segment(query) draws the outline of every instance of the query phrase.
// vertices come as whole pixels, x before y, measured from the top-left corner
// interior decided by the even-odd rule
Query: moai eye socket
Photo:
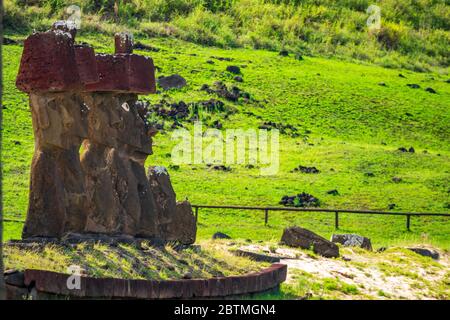
[[[127,102],[124,102],[121,106],[123,110],[125,110],[127,112],[131,111],[130,110],[130,108]]]

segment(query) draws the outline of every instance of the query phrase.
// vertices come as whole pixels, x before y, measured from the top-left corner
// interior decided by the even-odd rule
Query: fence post
[[[339,218],[338,211],[336,211],[335,214],[335,229],[338,230],[339,228]]]
[[[195,221],[197,225],[198,219],[198,212],[199,208],[197,205],[195,208]]]
[[[410,231],[410,215],[406,215],[406,225],[407,231]]]
[[[268,211],[269,211],[267,208],[263,210],[265,210],[265,224],[267,227],[268,221],[268,217],[269,219]]]

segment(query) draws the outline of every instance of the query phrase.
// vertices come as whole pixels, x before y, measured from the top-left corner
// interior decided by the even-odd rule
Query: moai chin
[[[115,39],[116,51],[115,55],[95,54],[93,47],[83,44],[74,44],[76,30],[59,21],[48,32],[36,33],[26,39],[18,77],[16,83],[19,89],[29,94],[36,143],[31,172],[29,207],[22,237],[61,237],[68,234],[92,234],[123,235],[179,241],[183,243],[195,242],[195,219],[188,203],[176,204],[175,192],[162,194],[159,187],[154,184],[151,175],[147,178],[144,165],[148,156],[152,154],[152,138],[155,132],[140,115],[137,108],[138,94],[155,93],[155,81],[153,61],[149,58],[132,53],[132,36],[128,34],[116,34]],[[181,232],[177,225],[189,228]]]

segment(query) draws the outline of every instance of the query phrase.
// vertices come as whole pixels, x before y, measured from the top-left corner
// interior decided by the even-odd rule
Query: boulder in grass
[[[414,248],[410,247],[408,249],[418,254],[423,256],[433,258],[431,259],[438,260],[439,258],[439,254],[437,251],[425,248]]]
[[[181,76],[177,74],[176,74],[165,77],[161,77],[158,79],[158,83],[160,87],[161,87],[165,90],[174,89],[179,89],[184,87],[187,85],[187,81]]]
[[[312,249],[314,253],[330,258],[335,257],[339,257],[339,249],[337,245],[316,234],[311,231],[297,226],[292,226],[294,227],[289,227],[284,230],[281,240],[281,243],[292,247],[299,247],[303,249]]]
[[[360,247],[367,250],[372,251],[372,247],[370,239],[359,235],[353,234],[333,234],[330,240],[334,243],[339,243],[343,245],[344,246],[352,247],[352,246],[356,247]]]
[[[224,233],[220,232],[216,232],[212,237],[214,239],[230,239],[232,238],[228,235]]]
[[[231,73],[236,74],[240,74],[241,72],[239,67],[237,66],[229,65],[231,66],[227,66],[226,70]]]

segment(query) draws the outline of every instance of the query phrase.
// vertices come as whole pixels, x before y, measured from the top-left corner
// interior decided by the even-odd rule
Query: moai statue
[[[114,55],[96,54],[91,46],[73,43],[77,31],[63,22],[57,22],[50,31],[34,34],[26,39],[18,77],[16,84],[19,89],[29,94],[35,138],[35,153],[32,160],[29,208],[22,237],[59,237],[75,233],[131,236],[176,241],[187,244],[195,242],[196,223],[189,202],[177,203],[167,172],[151,169],[148,178],[145,172],[145,161],[152,152],[152,139],[156,131],[148,125],[137,103],[138,94],[155,93],[155,81],[153,61],[148,57],[132,54],[132,37],[127,34],[119,34],[115,36],[116,51]]]
[[[150,187],[154,197],[158,213],[159,229],[159,234],[161,238],[170,241],[178,241],[184,244],[191,244],[195,242],[196,236],[196,220],[194,215],[193,215],[191,206],[188,201],[176,202],[176,195],[171,183],[169,175],[165,167],[159,166],[153,166],[149,167],[147,176],[150,183]]]
[[[158,237],[157,229],[158,221],[154,202],[145,173],[144,164],[146,159],[152,152],[151,137],[155,132],[147,128],[144,119],[139,115],[136,105],[137,93],[155,93],[155,83],[153,62],[149,58],[132,54],[131,36],[119,33],[116,37],[116,55],[96,55],[99,77],[99,82],[87,86],[86,99],[92,110],[89,119],[89,138],[85,144],[86,151],[82,157],[82,163],[86,176],[86,185],[89,206],[86,231],[122,234],[152,238]],[[109,206],[111,210],[104,211]]]
[[[83,232],[85,222],[85,205],[84,174],[80,166],[79,153],[81,143],[87,136],[87,116],[88,110],[81,97],[80,92],[86,83],[81,80],[79,70],[83,69],[90,70],[88,59],[78,65],[74,48],[74,34],[58,28],[45,32],[32,34],[24,41],[24,50],[16,83],[19,89],[29,94],[35,140],[35,151],[32,163],[29,202],[26,222],[23,231],[23,238],[34,237],[59,237],[68,232]]]

